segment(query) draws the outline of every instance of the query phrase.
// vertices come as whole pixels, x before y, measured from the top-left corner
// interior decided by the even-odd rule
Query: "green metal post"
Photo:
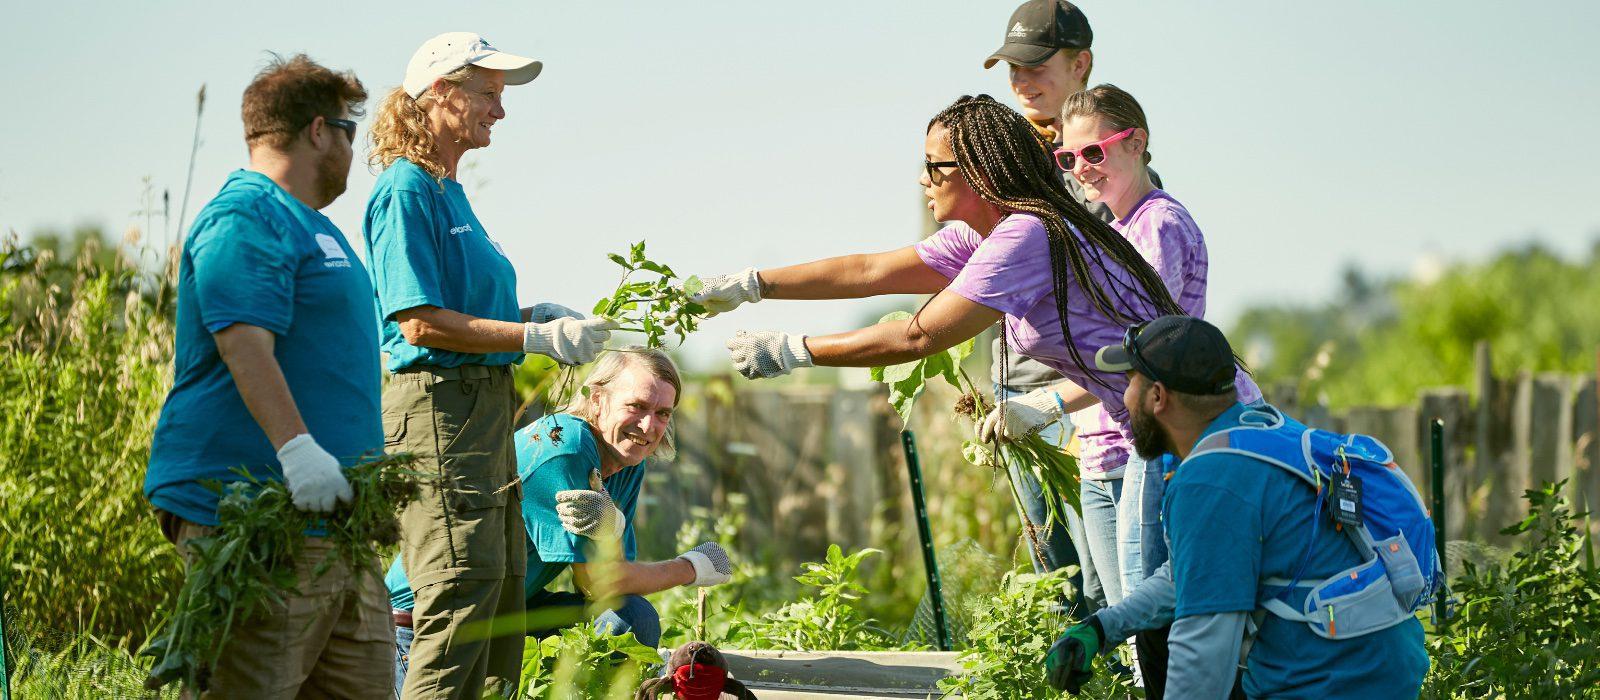
[[[925,567],[928,593],[934,618],[939,650],[948,652],[951,648],[942,597],[940,580],[932,535],[925,504],[920,467],[913,432],[904,429],[901,434],[903,448],[905,453],[912,496]]]
[[[1436,417],[1430,424],[1431,434],[1432,470],[1431,475],[1432,511],[1437,551],[1442,572],[1446,563],[1446,515],[1444,485],[1444,422]],[[1445,624],[1446,602],[1445,597],[1441,595],[1435,600],[1434,625],[1437,627]]]
[[[7,656],[7,647],[8,639],[5,623],[5,613],[6,609],[4,591],[4,576],[0,574],[0,700],[11,700],[9,680],[11,669]]]

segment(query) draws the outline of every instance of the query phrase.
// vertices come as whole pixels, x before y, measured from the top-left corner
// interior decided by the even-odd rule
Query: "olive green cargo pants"
[[[422,495],[401,513],[401,557],[415,596],[413,643],[402,696],[408,700],[427,698],[481,698],[485,693],[511,696],[517,684],[524,638],[520,623],[524,610],[526,547],[513,439],[513,420],[517,405],[510,368],[468,365],[457,368],[415,367],[394,374],[382,397],[387,453],[409,452],[420,459],[412,468],[438,478],[423,485]]]

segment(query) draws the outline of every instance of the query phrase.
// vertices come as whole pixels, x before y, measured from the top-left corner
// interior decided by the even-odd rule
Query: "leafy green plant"
[[[661,647],[674,648],[690,641],[705,641],[716,646],[747,644],[751,643],[749,607],[758,606],[773,592],[767,581],[768,568],[750,560],[737,547],[738,535],[744,528],[748,499],[744,494],[735,492],[727,495],[726,503],[715,518],[708,508],[694,506],[677,533],[674,551],[685,551],[703,542],[716,541],[729,554],[734,573],[729,583],[707,588],[679,587],[663,592],[656,598],[661,614],[663,629]]]
[[[0,239],[0,549],[6,601],[21,614],[27,627],[56,640],[89,635],[115,647],[141,644],[151,620],[170,602],[180,580],[178,558],[161,534],[141,492],[151,435],[172,374],[171,268],[161,272],[145,268],[131,248],[102,247],[97,232],[85,230],[63,252],[69,259]]]
[[[1527,517],[1501,531],[1505,535],[1527,535],[1531,540],[1504,565],[1493,564],[1481,569],[1471,561],[1464,562],[1465,572],[1453,582],[1453,594],[1459,598],[1457,613],[1428,643],[1433,664],[1422,695],[1428,698],[1533,697],[1600,697],[1600,647],[1594,643],[1600,628],[1600,577],[1587,527],[1579,527],[1562,494],[1566,481],[1525,492],[1530,507]]]
[[[1018,698],[1047,698],[1070,697],[1048,686],[1043,660],[1049,648],[1069,623],[1057,604],[1064,594],[1073,566],[1040,575],[1012,573],[1005,575],[998,592],[978,603],[976,622],[968,634],[969,647],[957,657],[964,671],[940,681],[940,688],[947,696],[956,695],[977,700],[1012,700]],[[1083,689],[1078,697],[1095,698],[1113,697],[1114,683],[1101,665],[1094,681]]]
[[[369,462],[345,470],[354,495],[325,518],[297,509],[285,484],[278,480],[263,481],[250,478],[217,486],[221,496],[218,508],[219,525],[212,534],[187,540],[190,559],[188,571],[174,608],[161,630],[139,654],[154,659],[147,686],[155,689],[175,680],[202,691],[207,687],[208,668],[214,665],[233,629],[274,604],[281,604],[285,594],[294,591],[297,583],[296,559],[303,550],[307,530],[322,529],[335,550],[310,573],[314,579],[341,561],[356,575],[378,575],[369,569],[379,560],[378,548],[394,546],[400,537],[396,511],[418,495],[418,473],[406,469],[413,459],[403,454]]]
[[[688,334],[696,330],[699,322],[706,315],[706,309],[690,298],[704,287],[698,277],[691,276],[679,282],[676,274],[669,266],[647,259],[644,240],[631,245],[627,255],[609,254],[608,258],[624,269],[614,293],[597,301],[592,312],[595,316],[615,320],[622,326],[620,330],[645,334],[647,347],[662,347],[665,334],[674,333],[681,344]]]
[[[112,645],[87,634],[45,645],[40,635],[20,630],[15,634],[8,634],[7,655],[8,670],[12,671],[11,686],[14,697],[43,700],[76,700],[80,698],[132,698],[143,697],[165,700],[179,698],[178,688],[170,687],[159,693],[145,690],[146,665],[122,647]]]
[[[970,463],[1004,472],[1006,463],[1021,463],[1033,471],[1040,484],[1053,522],[1065,522],[1065,514],[1060,509],[1063,502],[1076,510],[1080,509],[1079,478],[1076,460],[1063,451],[1064,445],[1052,445],[1036,434],[1017,438],[998,438],[988,445],[972,438],[963,442],[962,455]],[[963,394],[954,408],[956,414],[975,424],[983,419],[992,407],[960,365],[974,351],[975,339],[970,339],[944,351],[916,361],[871,369],[871,379],[889,385],[891,403],[904,422],[909,422],[912,407],[929,380],[942,378]],[[914,322],[913,314],[897,310],[884,316],[878,322],[904,321]],[[1013,497],[1020,499],[1013,484]]]
[[[764,616],[754,624],[753,639],[766,648],[801,650],[882,650],[897,648],[894,638],[854,604],[867,590],[857,582],[858,567],[865,558],[882,552],[875,549],[864,549],[846,556],[837,544],[830,544],[824,563],[805,563],[805,572],[795,578],[800,584],[817,589],[813,593]]]
[[[655,650],[640,643],[632,634],[612,635],[602,633],[589,624],[579,624],[543,639],[529,638],[525,643],[517,697],[526,700],[578,698],[631,698],[650,670],[663,662]]]

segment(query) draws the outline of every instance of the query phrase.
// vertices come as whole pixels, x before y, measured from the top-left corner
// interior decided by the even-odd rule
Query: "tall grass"
[[[27,628],[91,636],[114,648],[137,645],[178,586],[181,568],[174,549],[164,541],[141,490],[151,433],[171,377],[172,327],[170,273],[151,274],[125,254],[95,256],[92,245],[71,261],[58,261],[50,251],[39,252],[0,240],[0,556],[6,601]]]

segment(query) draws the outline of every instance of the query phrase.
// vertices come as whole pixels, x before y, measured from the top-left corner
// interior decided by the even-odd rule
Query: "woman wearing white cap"
[[[477,34],[454,31],[427,40],[410,59],[402,86],[386,96],[375,118],[369,163],[384,169],[368,202],[363,229],[378,306],[380,340],[392,377],[382,396],[387,451],[412,453],[420,459],[416,469],[438,476],[401,515],[401,555],[416,598],[414,610],[398,623],[414,632],[403,697],[479,697],[487,691],[509,695],[517,683],[523,636],[487,637],[462,627],[523,613],[525,560],[519,486],[512,439],[516,407],[511,368],[526,353],[541,353],[568,365],[590,362],[609,337],[610,321],[589,320],[552,303],[519,309],[514,267],[475,215],[455,175],[461,156],[469,149],[488,147],[495,124],[506,116],[500,99],[505,86],[525,84],[540,74],[541,62],[498,51]]]

